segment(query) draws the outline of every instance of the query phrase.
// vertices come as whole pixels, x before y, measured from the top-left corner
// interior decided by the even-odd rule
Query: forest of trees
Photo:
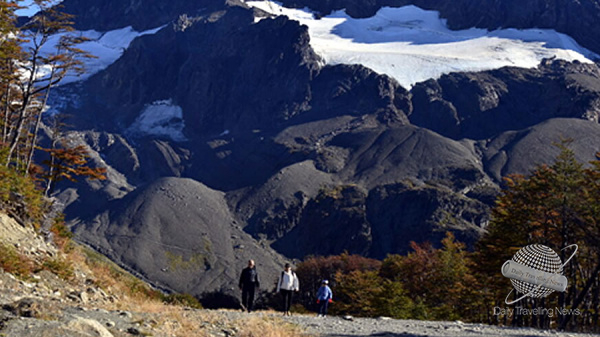
[[[18,218],[35,219],[40,217],[44,207],[40,192],[49,195],[52,191],[56,182],[63,179],[74,180],[77,175],[95,179],[104,179],[104,168],[91,168],[88,164],[88,156],[85,146],[70,142],[63,131],[64,127],[60,122],[62,117],[48,114],[48,101],[51,91],[67,76],[76,76],[83,72],[83,59],[93,57],[76,46],[86,40],[72,33],[72,17],[59,11],[60,7],[52,6],[51,0],[35,0],[33,4],[41,10],[26,23],[18,27],[15,12],[22,1],[11,1],[1,0],[0,5],[0,200],[5,211]],[[59,39],[52,41],[51,36]]]
[[[528,176],[515,175],[505,178],[505,187],[496,202],[486,234],[477,242],[473,251],[469,251],[449,233],[437,249],[429,243],[411,243],[412,251],[405,256],[390,255],[382,261],[347,254],[325,257],[308,257],[298,265],[297,270],[303,289],[299,299],[300,304],[309,309],[314,306],[314,295],[321,279],[331,279],[335,304],[330,308],[334,313],[362,316],[384,316],[415,319],[452,320],[567,330],[600,332],[600,292],[600,161],[596,160],[587,165],[577,162],[567,140],[558,145],[561,151],[554,164],[539,166]],[[561,249],[572,244],[577,244],[579,249],[576,255],[564,268],[564,275],[569,279],[569,287],[565,293],[554,293],[544,298],[526,298],[512,306],[504,302],[512,287],[510,280],[501,275],[501,266],[523,247],[533,243],[546,245],[558,253],[562,261],[566,261],[570,253]]]

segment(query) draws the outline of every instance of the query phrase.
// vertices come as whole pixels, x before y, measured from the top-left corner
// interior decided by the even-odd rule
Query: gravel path
[[[481,324],[471,324],[458,321],[454,322],[432,321],[400,320],[385,318],[353,318],[349,320],[342,317],[331,316],[323,318],[319,318],[312,315],[294,315],[290,317],[285,317],[280,314],[269,312],[246,313],[231,311],[222,311],[224,315],[231,319],[238,319],[244,316],[251,315],[275,317],[297,324],[304,328],[307,332],[318,336],[337,337],[368,336],[393,337],[454,336],[452,337],[465,336],[550,336],[569,337],[600,336],[592,334],[562,333],[554,331],[538,330],[530,328],[508,328],[492,326]]]

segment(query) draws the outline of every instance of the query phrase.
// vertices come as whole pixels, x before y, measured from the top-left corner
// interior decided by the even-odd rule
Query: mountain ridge
[[[600,2],[593,0],[574,1],[570,0],[551,1],[541,0],[525,5],[521,2],[513,1],[501,3],[489,0],[483,1],[466,0],[452,1],[414,0],[300,0],[281,0],[285,6],[299,8],[308,7],[324,15],[336,10],[345,9],[350,16],[360,18],[372,16],[383,6],[398,7],[413,5],[429,10],[439,11],[442,17],[446,19],[451,29],[462,29],[474,27],[490,29],[507,28],[525,29],[530,28],[551,28],[571,36],[588,49],[600,54],[600,39],[597,34],[595,19],[600,11]],[[142,7],[141,1],[115,1],[97,0],[83,4],[78,0],[66,0],[62,3],[67,12],[77,16],[76,28],[84,30],[95,29],[103,31],[130,26],[139,31],[153,28],[176,21],[178,17],[193,17],[202,13],[222,9],[224,4],[245,7],[244,1],[235,0],[222,1],[204,0],[192,3],[179,0],[169,2],[168,6],[160,0],[147,0]]]

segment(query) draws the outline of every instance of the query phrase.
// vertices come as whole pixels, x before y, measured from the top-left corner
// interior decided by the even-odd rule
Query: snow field
[[[409,89],[416,83],[430,79],[435,79],[446,73],[489,70],[507,66],[530,68],[538,66],[542,59],[555,57],[569,61],[592,62],[591,59],[600,57],[580,46],[570,37],[552,30],[532,29],[525,30],[509,29],[490,31],[475,28],[457,31],[448,30],[445,20],[440,18],[438,12],[423,10],[414,6],[407,6],[399,8],[382,7],[372,18],[358,19],[351,18],[343,11],[336,11],[326,16],[316,20],[314,13],[307,9],[289,9],[271,1],[248,1],[247,4],[275,15],[284,15],[307,26],[311,39],[311,45],[317,54],[321,56],[326,64],[361,64],[379,73],[386,74],[395,79],[404,87]]]

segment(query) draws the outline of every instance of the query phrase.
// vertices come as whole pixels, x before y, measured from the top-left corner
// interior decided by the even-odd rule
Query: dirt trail
[[[308,333],[320,336],[335,337],[367,336],[390,337],[401,337],[450,336],[454,337],[465,336],[548,336],[569,337],[600,336],[592,334],[564,333],[526,328],[508,328],[492,326],[481,324],[471,324],[458,321],[453,322],[435,321],[400,320],[385,318],[353,318],[349,320],[342,317],[331,316],[323,318],[318,318],[313,315],[294,315],[290,317],[284,317],[279,314],[259,312],[250,314],[228,311],[223,314],[231,319],[236,319],[246,315],[251,315],[279,317],[284,320],[298,324],[305,329]]]

